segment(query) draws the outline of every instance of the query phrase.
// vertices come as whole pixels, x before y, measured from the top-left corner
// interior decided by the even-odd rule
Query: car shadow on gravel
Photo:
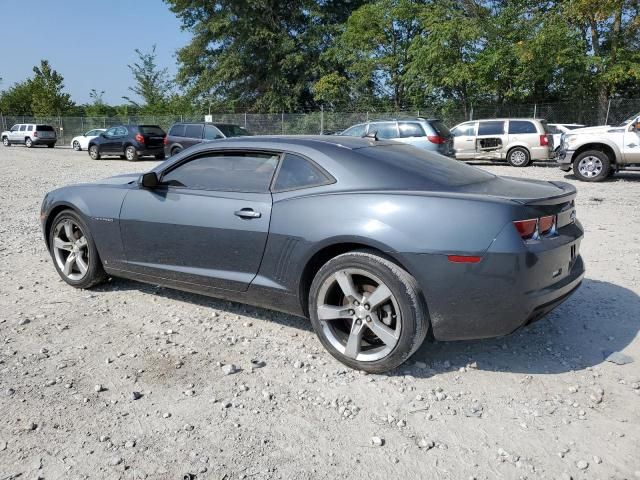
[[[564,303],[539,321],[518,330],[510,335],[499,338],[475,341],[445,342],[426,342],[410,360],[411,374],[418,377],[428,377],[441,372],[455,370],[469,366],[483,370],[529,374],[553,374],[580,370],[601,364],[610,353],[622,350],[632,342],[640,329],[640,296],[628,289],[608,282],[586,279],[576,293]],[[426,363],[430,368],[420,369],[415,367],[415,361]],[[404,373],[407,367],[400,366],[396,374]]]

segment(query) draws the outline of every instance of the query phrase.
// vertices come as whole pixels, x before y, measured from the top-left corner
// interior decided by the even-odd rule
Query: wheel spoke
[[[392,296],[392,293],[388,287],[384,284],[380,284],[372,294],[366,299],[366,303],[368,303],[372,309],[375,308],[387,300]]]
[[[355,359],[358,355],[360,351],[363,330],[364,328],[364,323],[353,320],[351,329],[345,349],[345,355]]]
[[[324,304],[319,306],[318,307],[318,320],[330,320],[348,318],[353,316],[349,314],[349,308]]]
[[[68,276],[72,273],[72,268],[75,262],[76,262],[76,258],[74,253],[70,253],[72,254],[69,254],[65,262],[64,266],[63,273]]]
[[[353,283],[353,280],[351,275],[343,271],[339,271],[335,273],[335,278],[345,296],[351,300],[355,300],[360,301],[361,297],[358,293]]]
[[[65,235],[67,236],[68,241],[73,242],[75,239],[73,235],[73,226],[71,222],[67,220],[67,221],[64,222],[63,226],[65,231]]]
[[[83,248],[87,246],[87,242],[86,237],[83,236],[77,240],[77,245],[79,248]]]
[[[84,275],[88,269],[88,265],[87,264],[84,260],[81,254],[80,254],[76,256],[75,257],[75,262],[77,266],[80,273]]]
[[[371,317],[372,321],[367,323],[370,330],[384,343],[389,346],[393,346],[397,343],[398,339],[394,330],[385,325],[382,321],[379,320],[378,316],[372,313]]]
[[[62,240],[61,238],[55,236],[54,241],[54,246],[55,248],[67,251],[71,251],[73,250],[73,246],[71,242]]]

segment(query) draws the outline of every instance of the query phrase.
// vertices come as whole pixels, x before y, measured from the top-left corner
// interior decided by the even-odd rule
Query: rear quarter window
[[[533,134],[538,133],[536,127],[533,122],[527,121],[521,121],[513,120],[509,122],[509,127],[508,134]]]
[[[173,126],[172,126],[169,132],[169,136],[183,137],[185,132],[185,125],[175,125]]]
[[[186,125],[185,132],[185,137],[190,138],[201,139],[203,135],[203,130],[204,126],[201,124],[188,124],[190,125]]]

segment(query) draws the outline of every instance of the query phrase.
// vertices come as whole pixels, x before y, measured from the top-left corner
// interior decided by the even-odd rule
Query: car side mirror
[[[140,187],[152,189],[159,185],[157,174],[154,172],[148,172],[143,174],[139,178],[138,183]]]

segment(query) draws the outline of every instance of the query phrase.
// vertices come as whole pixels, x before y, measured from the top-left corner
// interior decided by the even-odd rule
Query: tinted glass
[[[164,136],[165,132],[158,126],[150,125],[142,125],[138,127],[140,128],[139,129],[142,134],[153,135]]]
[[[408,145],[382,145],[378,146],[358,149],[358,154],[364,155],[390,169],[397,171],[401,176],[389,179],[389,184],[395,187],[393,181],[400,177],[404,188],[409,181],[415,184],[417,188],[424,188],[431,184],[451,187],[477,183],[493,179],[495,176],[478,168],[467,165],[461,162]]]
[[[174,136],[183,137],[185,132],[185,126],[182,124],[178,124],[180,125],[175,125],[171,127],[169,134],[169,135]]]
[[[436,132],[439,136],[446,137],[450,137],[451,133],[448,127],[445,125],[439,120],[434,120],[429,122],[431,126]]]
[[[479,122],[478,135],[500,135],[504,134],[504,121],[488,121],[484,122]]]
[[[115,136],[125,136],[129,133],[128,132],[127,128],[123,127],[116,127],[115,132]]]
[[[282,191],[314,186],[325,184],[331,181],[321,170],[312,163],[306,159],[297,155],[286,153],[276,179],[274,187],[274,191]]]
[[[44,131],[53,132],[55,131],[53,127],[46,125],[37,125],[36,127],[36,131]]]
[[[111,127],[113,128],[109,128],[105,133],[105,135],[111,137],[116,135],[116,133],[117,127]]]
[[[531,133],[535,134],[537,131],[535,125],[531,122],[527,121],[523,121],[511,120],[509,123],[509,134],[527,134]]]
[[[26,125],[21,125],[20,127],[20,131],[25,131],[26,129]]]
[[[391,139],[398,138],[397,126],[395,122],[385,122],[381,123],[374,123],[370,124],[369,129],[369,133],[377,132],[377,137],[380,139]]]
[[[425,136],[424,128],[418,123],[412,122],[399,122],[400,138],[416,137],[420,137]]]
[[[563,132],[559,129],[559,128],[554,125],[548,125],[547,128],[549,133],[554,134],[559,134]]]
[[[29,131],[33,130],[33,125],[27,125],[27,131]],[[40,131],[44,131],[39,129],[38,129]],[[53,131],[53,129],[50,130]]]
[[[262,193],[268,191],[278,160],[278,155],[257,153],[227,153],[218,155],[212,154],[198,157],[180,166],[164,175],[161,183],[171,186],[184,187],[192,189]]]
[[[207,140],[212,140],[221,138],[225,138],[224,137],[220,131],[216,128],[210,125],[206,125],[204,131],[204,138]]]
[[[366,130],[366,126],[367,125],[363,124],[361,125],[357,125],[349,128],[343,132],[342,131],[341,135],[350,136],[361,137],[365,135]]]
[[[237,125],[227,124],[217,124],[216,126],[226,137],[230,137],[247,136],[251,134],[245,129]]]
[[[455,137],[464,136],[474,136],[475,134],[475,124],[471,123],[470,124],[466,124],[460,125],[454,128],[451,132]]]
[[[190,138],[194,138],[198,139],[202,138],[203,129],[203,125],[201,124],[188,124],[190,125],[186,125],[185,132],[185,137]]]

